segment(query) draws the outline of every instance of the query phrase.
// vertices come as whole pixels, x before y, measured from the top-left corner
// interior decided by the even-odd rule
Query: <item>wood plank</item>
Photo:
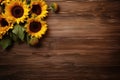
[[[115,66],[117,67],[86,67],[82,67],[75,65],[71,64],[63,65],[62,66],[58,65],[56,66],[51,64],[51,65],[45,67],[43,66],[40,67],[40,65],[32,66],[34,65],[26,65],[10,66],[9,64],[9,68],[7,68],[3,67],[8,65],[6,65],[0,66],[2,68],[7,69],[6,72],[0,71],[4,73],[0,74],[3,76],[0,79],[8,80],[9,79],[15,80],[13,79],[22,80],[28,80],[26,79],[32,80],[34,79],[37,80],[41,79],[46,80],[67,80],[69,79],[74,80],[78,80],[82,78],[82,79],[87,80],[102,80],[100,79],[109,80],[107,79],[112,80],[119,80],[120,77],[119,76],[120,74],[119,67]],[[58,67],[59,66],[61,67]]]
[[[50,2],[52,1],[49,2],[48,0],[48,4],[52,3],[52,2],[57,2],[60,7],[60,11],[59,14],[50,14],[52,13],[48,14],[52,17],[59,17],[57,16],[62,17],[72,17],[70,16],[74,17],[72,16],[76,17],[74,16],[88,18],[95,17],[110,18],[108,19],[113,18],[118,18],[119,20],[119,16],[120,17],[118,13],[120,12],[119,7],[120,7],[119,3],[120,5],[120,1],[119,0],[109,1],[111,0],[107,1],[103,1],[105,0],[101,1],[100,0],[98,1],[91,1],[93,2],[89,1],[85,1],[85,0],[81,2],[82,1],[77,1],[73,0],[75,1],[71,0],[73,1],[54,1]]]
[[[111,25],[109,21],[109,24],[102,23],[101,20],[97,19],[90,19],[76,18],[78,17],[74,18],[70,17],[72,18],[56,18],[58,19],[54,18],[50,19],[50,22],[48,19],[48,24],[52,26],[49,26],[49,30],[48,32],[51,37],[86,37],[84,36],[91,37],[96,37],[94,36],[98,37],[101,36],[105,37],[114,36],[120,36],[119,34],[116,34],[120,32],[119,23],[114,22],[116,23],[111,22]],[[61,25],[56,25],[59,24]]]

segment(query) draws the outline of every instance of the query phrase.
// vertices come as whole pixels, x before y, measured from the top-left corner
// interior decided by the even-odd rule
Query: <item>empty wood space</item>
[[[31,47],[25,43],[21,44],[15,44],[10,50],[4,51],[0,48],[0,80],[120,80],[120,1],[118,0],[46,0],[48,4],[53,3],[51,2],[56,2],[60,5],[60,10],[59,14],[54,14],[50,12],[48,17],[47,20],[49,26],[47,27],[49,28],[46,34],[40,41],[40,47],[38,48]]]

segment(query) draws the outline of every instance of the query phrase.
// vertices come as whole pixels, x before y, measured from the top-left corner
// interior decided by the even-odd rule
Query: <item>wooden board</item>
[[[60,6],[60,10],[59,14],[55,14],[49,13],[49,17],[47,18],[48,26],[49,29],[47,33],[43,38],[40,43],[41,43],[39,48],[34,48],[27,45],[23,43],[24,44],[15,44],[10,50],[6,51],[0,50],[0,80],[120,80],[120,1],[118,0],[46,0],[48,4],[52,3],[53,2],[57,2]]]

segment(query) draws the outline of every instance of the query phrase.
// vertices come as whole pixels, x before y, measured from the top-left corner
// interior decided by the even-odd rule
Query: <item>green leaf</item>
[[[17,36],[14,34],[12,34],[12,37],[13,41],[17,42],[18,40],[18,36]]]
[[[27,33],[26,35],[26,40],[28,44],[30,40],[31,39],[29,35]]]
[[[10,37],[13,41],[17,42],[18,40],[18,36],[17,36],[13,33],[11,31],[10,36]]]
[[[6,38],[1,40],[0,41],[0,46],[4,49],[5,49],[12,44],[12,43],[11,39]]]
[[[23,41],[25,36],[24,30],[25,30],[23,27],[17,24],[13,27],[15,28],[11,31],[17,36],[18,36],[19,39]],[[14,37],[15,37],[15,36],[14,35]]]

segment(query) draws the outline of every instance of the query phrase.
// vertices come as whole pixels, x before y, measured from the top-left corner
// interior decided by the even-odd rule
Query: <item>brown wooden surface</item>
[[[58,14],[54,14],[50,13],[48,19],[47,19],[49,27],[49,29],[46,35],[41,41],[41,43],[40,48],[34,48],[29,46],[25,44],[16,44],[8,51],[6,51],[0,50],[0,80],[120,80],[120,1],[118,0],[47,0],[48,5],[49,4],[54,1],[57,2],[60,6],[60,13]]]

